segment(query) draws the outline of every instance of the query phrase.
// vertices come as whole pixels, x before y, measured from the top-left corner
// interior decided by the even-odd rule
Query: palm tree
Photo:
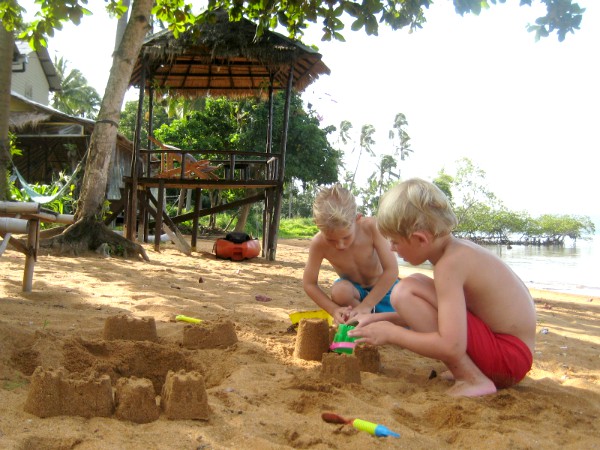
[[[410,147],[410,137],[404,129],[408,124],[406,117],[403,113],[397,113],[393,124],[393,128],[389,133],[389,137],[393,142],[397,135],[398,138],[398,143],[394,147],[394,155],[399,156],[403,162],[413,151]]]
[[[371,157],[375,156],[371,146],[375,144],[373,137],[375,130],[374,125],[367,124],[362,126],[360,137],[360,149],[356,166],[356,168],[352,177],[351,185],[350,189],[352,190],[354,184],[356,172],[358,169],[360,162],[360,160],[363,150],[366,151]]]
[[[61,90],[54,93],[52,101],[52,106],[61,111],[71,115],[85,117],[95,119],[97,112],[98,112],[101,99],[97,91],[92,87],[87,84],[87,80],[79,70],[75,69],[68,71],[67,67],[68,63],[62,56],[60,59],[55,58],[54,64],[61,84]]]
[[[340,124],[340,130],[338,139],[338,143],[340,141],[345,145],[347,145],[350,140],[350,130],[353,126],[351,122],[346,120],[342,120]]]
[[[379,198],[383,193],[384,187],[386,190],[388,186],[393,183],[392,177],[396,178],[396,181],[400,176],[392,171],[397,167],[397,163],[395,159],[390,155],[382,155],[380,164],[377,166],[379,170]],[[386,174],[388,179],[386,181]]]

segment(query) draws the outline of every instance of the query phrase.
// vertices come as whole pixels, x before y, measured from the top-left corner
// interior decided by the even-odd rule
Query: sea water
[[[511,267],[530,288],[597,297],[600,296],[600,235],[596,235],[589,240],[579,239],[575,241],[567,240],[564,246],[533,246],[513,245],[510,249],[505,245],[484,246],[496,254]],[[398,263],[402,266],[411,266],[400,258]],[[431,265],[426,263],[419,267],[431,269]]]

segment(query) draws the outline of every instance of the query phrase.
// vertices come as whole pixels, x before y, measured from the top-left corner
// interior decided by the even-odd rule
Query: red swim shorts
[[[473,361],[484,374],[493,381],[497,388],[505,388],[516,384],[522,380],[532,367],[533,359],[530,349],[523,341],[513,335],[495,333],[478,317],[467,311],[468,334],[467,353]]]

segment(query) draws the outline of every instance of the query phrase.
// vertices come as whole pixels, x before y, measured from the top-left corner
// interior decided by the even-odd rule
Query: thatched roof
[[[61,171],[72,172],[73,163],[78,162],[86,152],[89,144],[90,138],[95,126],[95,121],[87,118],[72,116],[45,105],[40,104],[11,91],[9,123],[10,131],[16,135],[16,145],[24,154],[14,157],[14,163],[29,183],[39,182],[49,184],[53,181],[57,172]],[[125,159],[130,159],[133,151],[133,143],[123,135],[118,132],[116,143],[117,153]],[[71,134],[68,129],[76,130]]]
[[[245,19],[235,22],[229,21],[227,12],[217,11],[205,14],[204,21],[183,34],[176,40],[170,31],[162,31],[147,38],[136,62],[130,84],[139,88],[141,83],[142,59],[146,56],[148,71],[145,87],[152,86],[156,89],[187,96],[221,95],[232,96],[265,94],[272,75],[274,89],[286,89],[290,64],[294,64],[293,89],[301,91],[323,74],[329,74],[330,70],[323,62],[319,53],[297,41],[292,40],[278,33],[267,31],[260,37],[256,37],[256,25]]]
[[[84,131],[83,136],[91,136],[95,126],[95,121],[91,119],[70,115],[55,109],[49,106],[43,105],[25,97],[11,90],[9,125],[9,130],[18,136],[22,134],[26,134],[31,137],[37,134],[38,125],[45,122],[62,123],[69,123],[81,125]],[[132,151],[133,143],[119,132],[117,135],[117,142],[118,146],[130,152]],[[60,135],[40,135],[40,137],[49,138],[60,138]]]

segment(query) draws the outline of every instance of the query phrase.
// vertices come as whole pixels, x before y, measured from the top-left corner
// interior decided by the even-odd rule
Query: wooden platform
[[[160,145],[160,149],[148,150],[140,150],[140,156],[136,169],[132,171],[132,175],[124,177],[125,190],[123,194],[124,202],[121,209],[125,211],[126,225],[126,238],[134,240],[139,230],[143,230],[144,242],[148,242],[148,220],[152,217],[155,222],[155,238],[154,247],[157,252],[160,248],[160,236],[163,229],[186,255],[196,247],[199,218],[252,203],[264,202],[263,227],[263,239],[262,248],[267,257],[274,257],[276,244],[276,232],[278,224],[276,220],[276,205],[280,204],[283,185],[281,170],[281,156],[275,153],[224,150],[216,151],[184,150],[152,140]],[[195,194],[195,202],[192,212],[181,216],[169,217],[160,205],[165,204],[166,189],[192,190]],[[242,189],[250,192],[246,198],[211,208],[201,209],[201,190],[225,190],[227,189]],[[177,224],[189,219],[193,221],[191,237],[191,249],[187,249],[187,244],[177,237]],[[210,176],[199,176],[196,169],[190,170],[191,165],[197,165],[201,162],[201,167],[210,167]],[[200,159],[190,155],[202,155]]]

